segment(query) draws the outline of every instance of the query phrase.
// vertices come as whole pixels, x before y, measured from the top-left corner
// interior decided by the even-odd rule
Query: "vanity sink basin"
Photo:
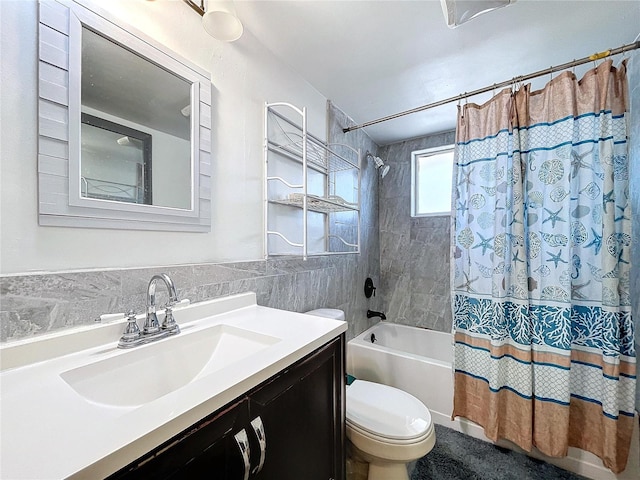
[[[224,324],[220,324],[202,330],[191,332],[184,332],[176,336],[129,350],[119,350],[110,357],[63,372],[59,375],[75,392],[90,402],[113,407],[135,407],[149,403],[194,381],[242,360],[278,342],[278,338]]]

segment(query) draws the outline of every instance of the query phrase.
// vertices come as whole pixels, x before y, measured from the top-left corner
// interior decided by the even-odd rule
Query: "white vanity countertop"
[[[116,349],[117,341],[125,325],[121,321],[4,345],[0,350],[3,371],[0,375],[1,404],[0,409],[0,479],[16,479],[104,478],[246,392],[347,330],[346,322],[258,306],[254,294],[250,293],[194,304],[175,311],[174,315],[182,330],[179,335],[128,350]],[[273,344],[231,365],[201,376],[182,387],[142,406],[115,407],[91,402],[76,392],[60,375],[65,372],[107,357],[159,345],[219,324],[228,325],[277,338]],[[132,374],[143,376],[146,372],[140,371]]]

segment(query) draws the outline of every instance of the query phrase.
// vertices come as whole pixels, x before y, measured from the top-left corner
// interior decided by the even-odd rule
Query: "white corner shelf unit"
[[[265,103],[264,176],[264,193],[265,257],[288,255],[307,257],[315,255],[360,253],[360,151],[344,144],[328,144],[307,131],[307,112],[290,103]]]

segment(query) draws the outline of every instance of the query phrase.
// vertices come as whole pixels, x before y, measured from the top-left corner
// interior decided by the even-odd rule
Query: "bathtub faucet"
[[[380,312],[369,310],[367,310],[367,318],[378,317],[380,317],[381,320],[386,320],[386,316],[385,316],[384,312]]]

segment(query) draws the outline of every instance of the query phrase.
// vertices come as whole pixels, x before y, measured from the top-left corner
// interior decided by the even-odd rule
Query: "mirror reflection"
[[[191,135],[191,83],[83,26],[82,31],[81,108],[82,113],[80,175],[80,196],[87,198],[186,209],[192,209],[193,168],[190,143]]]
[[[151,168],[152,135],[122,126],[85,113],[82,117],[81,134],[81,197],[152,205]]]

